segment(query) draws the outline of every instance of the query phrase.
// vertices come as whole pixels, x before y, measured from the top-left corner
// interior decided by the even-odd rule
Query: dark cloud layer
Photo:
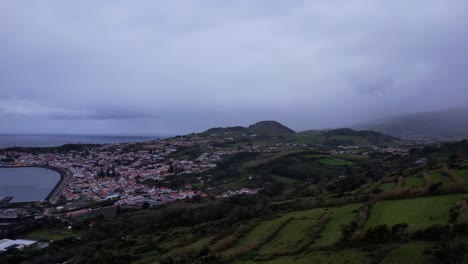
[[[0,128],[0,132],[47,133],[181,133],[201,130],[212,126],[245,125],[263,119],[275,119],[297,130],[316,128],[344,126],[384,116],[465,105],[468,97],[468,77],[465,73],[468,63],[465,47],[468,40],[468,2],[459,0],[374,1],[370,0],[276,1],[175,1],[164,2],[145,1],[4,1],[0,2],[0,122],[9,125]]]

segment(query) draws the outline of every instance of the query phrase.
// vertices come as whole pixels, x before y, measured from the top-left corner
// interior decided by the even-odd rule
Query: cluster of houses
[[[345,154],[354,155],[358,154],[367,155],[372,152],[379,152],[396,154],[401,155],[408,155],[408,149],[406,148],[394,147],[387,147],[369,146],[365,147],[352,145],[341,145],[336,148],[329,151],[327,152],[330,154]]]
[[[98,201],[115,200],[118,205],[140,205],[144,203],[165,203],[198,195],[205,198],[207,194],[197,190],[192,190],[190,186],[186,186],[183,190],[160,187],[152,187],[145,183],[149,180],[156,181],[163,181],[170,176],[204,172],[214,167],[226,156],[241,152],[261,152],[260,147],[254,145],[232,150],[217,149],[211,145],[218,140],[196,139],[186,140],[158,140],[142,143],[124,143],[108,144],[90,148],[82,151],[72,150],[65,153],[49,153],[43,154],[21,153],[8,153],[15,158],[15,166],[42,166],[46,165],[63,169],[69,172],[72,176],[62,193],[62,201],[74,208],[81,201]],[[210,151],[202,154],[191,160],[181,160],[173,158],[173,154],[179,149],[192,147],[203,143]],[[255,193],[250,191],[240,190],[236,193]],[[229,193],[225,195],[233,195]]]
[[[281,148],[295,146],[290,143],[279,143],[269,146],[248,145],[236,148],[226,149],[215,147],[216,143],[222,143],[230,140],[230,138],[192,136],[165,140],[158,140],[141,143],[121,143],[101,145],[80,151],[74,150],[64,153],[47,153],[43,154],[21,153],[8,153],[15,158],[15,165],[22,166],[46,165],[63,169],[69,172],[72,176],[62,193],[62,200],[67,204],[75,204],[79,201],[98,201],[115,200],[118,205],[140,205],[144,203],[165,203],[198,195],[203,197],[208,195],[198,190],[193,190],[189,185],[182,189],[173,189],[148,185],[146,181],[164,181],[168,176],[201,173],[216,166],[225,156],[243,152],[278,152]],[[375,146],[367,147],[368,151],[363,153],[361,146],[338,146],[337,149],[329,151],[330,154],[366,154],[371,151],[378,151],[406,155],[408,150],[394,147],[380,148]],[[202,146],[208,150],[197,157],[192,159],[174,159],[173,154],[179,150],[193,147],[194,146]],[[222,196],[226,196],[238,194],[254,194],[257,190],[240,189],[224,193]],[[204,184],[203,179],[199,178],[200,183]]]

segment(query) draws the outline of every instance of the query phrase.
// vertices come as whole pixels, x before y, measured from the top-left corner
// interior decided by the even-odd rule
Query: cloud
[[[155,128],[187,132],[212,126],[241,124],[262,119],[276,119],[299,129],[341,126],[383,116],[466,104],[468,79],[464,72],[468,65],[468,55],[464,51],[468,36],[466,9],[468,2],[460,0],[425,0],[405,1],[401,0],[299,1],[175,1],[165,2],[143,1],[66,1],[51,0],[43,2],[0,1],[0,98],[5,98],[0,107],[2,115],[34,116],[73,126],[68,120],[121,120],[109,125],[109,130],[132,128],[135,132],[148,130],[148,119]],[[80,123],[77,129],[85,130],[97,126]],[[26,121],[17,120],[17,126],[23,130],[27,127]]]
[[[155,116],[144,112],[140,113],[136,111],[128,109],[116,109],[112,111],[108,109],[104,111],[91,111],[76,109],[71,109],[59,107],[43,105],[33,101],[16,99],[0,99],[0,116],[40,117],[44,118],[60,120],[65,120],[86,119],[90,120],[129,119],[134,119],[155,118]]]

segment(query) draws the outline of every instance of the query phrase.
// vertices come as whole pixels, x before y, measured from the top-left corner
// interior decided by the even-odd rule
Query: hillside
[[[324,130],[313,130],[301,132],[296,134],[295,140],[298,142],[312,145],[317,144],[330,147],[342,145],[367,146],[371,146],[394,145],[400,140],[396,138],[385,134],[377,132],[371,131],[357,131],[352,129],[346,128],[340,128],[342,129]]]
[[[235,127],[227,127],[225,128],[221,127],[211,128],[201,133],[201,134],[206,135],[217,135],[221,134],[238,133],[243,133],[247,132],[247,128],[241,126],[237,126]]]
[[[263,136],[286,135],[291,135],[296,133],[293,130],[285,126],[278,122],[274,121],[261,121],[246,127],[239,126],[231,127],[222,127],[212,128],[205,131],[199,134],[206,136],[224,136],[229,135],[230,137],[235,136],[247,136],[256,135]]]
[[[275,121],[262,121],[254,124],[248,127],[248,132],[255,134],[271,135],[274,134],[295,134],[295,132],[291,129]]]
[[[377,152],[371,155],[335,155],[314,153],[306,149],[297,149],[282,153],[245,153],[227,160],[210,172],[211,178],[223,187],[233,186],[234,182],[225,182],[231,170],[239,170],[239,186],[256,185],[264,189],[256,195],[236,195],[220,199],[196,197],[144,210],[121,208],[109,220],[97,212],[88,218],[73,220],[70,233],[69,224],[50,221],[43,225],[56,234],[68,234],[67,238],[59,239],[40,251],[8,252],[1,256],[0,263],[54,263],[67,261],[67,263],[247,263],[414,263],[467,263],[466,244],[468,240],[468,173],[468,142],[464,141],[435,147],[430,146],[413,150],[403,156]],[[415,162],[425,157],[428,163]]]
[[[377,120],[363,124],[356,125],[354,128],[359,129],[366,129],[385,133],[396,137],[405,138],[415,138],[420,137],[427,138],[456,139],[454,140],[468,138],[468,107],[462,108],[455,108],[438,111],[417,113],[408,115]]]
[[[264,145],[269,145],[277,143],[285,143],[296,144],[326,148],[333,148],[341,145],[346,146],[359,146],[363,147],[376,146],[393,146],[399,144],[400,139],[378,132],[365,130],[359,131],[348,128],[344,128],[329,130],[312,130],[297,132],[275,121],[261,121],[246,127],[239,126],[222,128],[223,127],[212,128],[198,134],[191,134],[192,137],[206,137],[224,139],[224,143],[219,145],[227,147],[237,147],[249,144]]]

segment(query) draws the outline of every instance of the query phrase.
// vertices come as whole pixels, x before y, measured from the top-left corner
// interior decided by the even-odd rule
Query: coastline
[[[1,168],[13,168],[11,169],[18,168],[42,168],[52,170],[56,172],[60,175],[60,179],[48,194],[43,200],[43,201],[52,203],[52,204],[56,203],[61,194],[61,188],[65,187],[68,182],[71,178],[69,174],[65,169],[47,165],[37,165],[17,166],[11,165],[11,166],[3,164],[0,167]],[[41,202],[39,201],[29,201],[29,203],[37,202]]]
[[[99,145],[119,143],[134,143],[145,142],[167,138],[172,137],[172,135],[59,135],[37,134],[4,134],[0,133],[0,151],[4,151],[14,149],[32,149],[51,148],[49,149],[59,148],[65,145]]]

